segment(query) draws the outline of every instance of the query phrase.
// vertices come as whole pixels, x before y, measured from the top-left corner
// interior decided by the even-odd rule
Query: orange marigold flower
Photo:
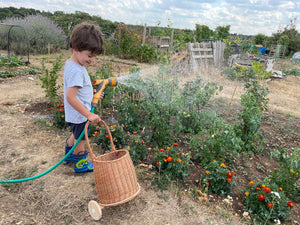
[[[60,108],[60,105],[55,106],[58,108]]]
[[[61,115],[61,118],[64,118],[64,115]]]
[[[170,147],[165,148],[168,150],[170,150]]]
[[[248,196],[249,194],[249,192],[245,192],[245,196]]]
[[[59,105],[62,107],[64,107],[64,104]]]
[[[207,182],[207,186],[209,187],[210,186],[210,182]]]
[[[163,152],[165,150],[162,148],[158,151]]]
[[[225,168],[227,166],[223,163],[221,164],[220,165],[220,166]]]
[[[180,150],[177,154],[177,155],[181,155],[182,154]]]
[[[207,174],[211,173],[209,171],[205,171],[206,175]]]
[[[167,162],[167,158],[164,158],[164,162]]]
[[[250,181],[249,184],[251,186],[255,183],[252,181]]]
[[[63,112],[63,111],[62,107],[60,110],[59,108],[59,112]]]
[[[138,134],[136,133],[138,132],[133,132],[134,135]]]
[[[265,193],[271,193],[271,189],[269,187],[265,187],[264,190]]]
[[[176,147],[178,146],[178,143],[174,143],[173,146]]]
[[[267,187],[263,184],[259,186],[262,188],[263,188]]]
[[[294,206],[292,202],[290,201],[288,201],[287,204],[290,208],[293,208]]]
[[[232,177],[234,175],[230,172],[228,172],[227,175],[227,177]]]
[[[258,197],[259,200],[261,201],[265,201],[265,196],[263,194],[259,194]]]
[[[123,124],[122,129],[125,129],[125,126]]]
[[[100,133],[97,131],[95,131],[94,134],[97,135]]]
[[[49,108],[48,107],[48,111],[51,111],[53,109]]]
[[[157,160],[156,165],[159,165],[161,163],[158,161]]]
[[[108,139],[109,139],[109,135],[105,135],[105,138]]]
[[[218,170],[216,170],[216,173],[218,173]]]
[[[271,203],[267,203],[267,208],[273,209],[271,208],[273,208],[273,204]]]
[[[256,187],[255,190],[258,191],[260,190],[260,187]]]
[[[281,191],[284,190],[280,187],[278,188],[280,192]]]
[[[146,143],[143,141],[140,143],[143,145]]]
[[[172,162],[173,160],[174,159],[170,156],[168,156],[167,159],[168,162]]]
[[[96,128],[98,131],[100,127],[98,126]]]
[[[177,158],[177,161],[179,162],[183,161],[179,158]]]
[[[229,183],[232,183],[232,177],[228,177],[227,180]]]
[[[232,173],[235,177],[237,175],[236,172],[232,171]]]
[[[135,140],[135,143],[138,143],[138,140]]]
[[[183,164],[186,162],[182,161]]]

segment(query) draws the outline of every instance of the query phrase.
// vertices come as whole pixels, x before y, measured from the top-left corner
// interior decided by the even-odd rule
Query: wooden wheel
[[[102,209],[98,203],[96,201],[92,200],[91,200],[88,205],[88,210],[90,214],[94,220],[98,220],[101,219],[102,215]]]

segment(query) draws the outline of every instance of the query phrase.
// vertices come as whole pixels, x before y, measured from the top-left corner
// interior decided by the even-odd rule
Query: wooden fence
[[[224,56],[224,52],[226,45],[226,44],[221,41],[208,41],[210,42],[192,43],[188,43],[187,46],[191,66],[193,71],[194,71],[201,67],[206,66],[213,64],[217,67],[221,67],[223,63]]]

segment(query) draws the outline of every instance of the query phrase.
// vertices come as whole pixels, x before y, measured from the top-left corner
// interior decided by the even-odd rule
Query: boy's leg
[[[75,138],[74,137],[73,132],[71,135],[67,140],[67,146],[73,146],[76,142]]]
[[[74,149],[73,153],[74,155],[78,155],[82,154],[82,153],[85,149],[84,150],[85,144],[84,146],[85,142],[84,140],[81,140],[78,144],[76,148]],[[75,142],[75,144],[77,140],[75,139],[74,138]]]
[[[65,155],[71,150],[76,142],[75,141],[73,133],[72,133],[70,137],[68,138],[67,139],[65,145]],[[69,164],[67,163],[73,162],[73,156],[74,152],[72,153],[64,160],[64,164]]]
[[[83,136],[81,140],[78,144],[74,150],[72,154],[72,161],[74,161],[74,171],[77,173],[88,172],[92,172],[93,170],[93,165],[91,162],[87,162],[87,158],[88,152],[85,148],[85,136]],[[75,144],[80,136],[85,127],[86,122],[79,124],[69,124],[72,131],[72,134],[66,143],[66,148],[72,148]]]

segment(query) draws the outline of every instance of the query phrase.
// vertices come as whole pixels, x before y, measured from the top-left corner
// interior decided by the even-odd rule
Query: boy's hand
[[[104,95],[104,92],[102,92],[100,96],[100,99],[103,99]],[[96,93],[96,89],[93,89],[94,95]]]
[[[100,96],[100,99],[103,99],[104,95],[104,92],[102,92]]]
[[[92,123],[98,124],[98,122],[99,124],[101,120],[99,116],[93,113],[91,113],[87,119]]]

